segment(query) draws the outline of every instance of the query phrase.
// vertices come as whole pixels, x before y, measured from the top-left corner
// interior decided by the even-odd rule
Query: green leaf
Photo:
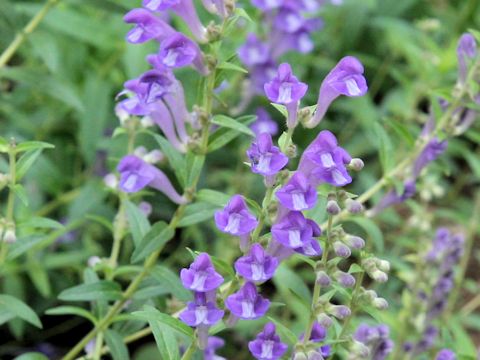
[[[48,298],[51,294],[51,287],[49,278],[46,270],[43,265],[38,260],[34,259],[29,259],[29,266],[27,270],[29,276],[35,287],[40,293],[43,297]]]
[[[25,152],[19,159],[17,163],[16,174],[16,178],[17,182],[23,178],[23,177],[34,163],[40,155],[42,153],[43,149],[35,149],[37,150],[33,150]]]
[[[288,117],[288,112],[286,106],[280,104],[272,103],[270,104],[286,118]]]
[[[106,343],[110,350],[111,355],[114,360],[129,360],[130,358],[127,346],[125,344],[121,335],[117,332],[113,330],[107,330],[105,333],[105,339]]]
[[[198,202],[193,204],[188,205],[185,209],[185,212],[182,218],[178,224],[178,227],[184,227],[193,225],[213,218],[213,216],[218,207],[214,206],[211,204]]]
[[[208,147],[208,152],[212,152],[219,149],[233,140],[241,134],[238,130],[231,129],[224,127],[222,127],[217,130],[211,135]],[[236,121],[246,126],[252,123],[257,117],[253,115],[251,116],[243,116],[236,119]]]
[[[56,147],[53,145],[45,142],[37,141],[27,141],[16,145],[15,150],[16,154],[23,152],[41,149],[50,149]]]
[[[174,335],[167,326],[156,320],[149,320],[148,322],[151,328],[158,348],[160,352],[161,358],[163,360],[180,360],[180,356],[177,341]]]
[[[284,341],[288,344],[293,346],[293,345],[297,343],[298,339],[296,335],[288,328],[280,322],[275,319],[271,317],[267,318],[274,323],[279,334]]]
[[[43,328],[41,322],[36,313],[27,305],[23,302],[16,298],[10,295],[0,294],[0,313],[9,313],[39,328]]]
[[[18,225],[19,228],[23,227],[26,228],[32,228],[53,229],[64,229],[64,225],[54,220],[48,218],[42,217],[33,217],[26,220],[28,221],[23,222]]]
[[[248,70],[247,70],[240,66],[230,62],[224,62],[226,61],[222,62],[217,66],[218,69],[229,70],[243,73],[248,74]]]
[[[15,358],[14,360],[48,360],[48,359],[44,354],[36,352],[27,352],[29,353],[25,353]]]
[[[23,254],[32,248],[39,244],[46,239],[46,237],[37,235],[30,235],[32,236],[23,237],[19,238],[15,243],[11,245],[8,254],[7,259],[12,260]]]
[[[150,306],[145,306],[142,311],[136,311],[131,314],[138,318],[146,321],[153,320],[157,321],[168,327],[172,330],[184,335],[193,340],[194,336],[194,330],[181,321],[169,315],[162,313],[156,309]]]
[[[224,115],[216,115],[212,118],[211,122],[222,127],[233,129],[246,134],[250,136],[254,137],[255,135],[252,130],[245,125],[241,123],[234,119]]]
[[[227,204],[230,199],[231,198],[227,195],[221,192],[215,190],[207,189],[202,189],[197,193],[196,198],[197,200],[203,202],[209,203],[215,205],[219,207],[223,207]]]
[[[93,283],[83,284],[64,290],[59,294],[58,299],[66,301],[92,301],[103,300],[107,301],[120,300],[122,297],[122,293],[121,288],[119,284],[115,282],[106,280],[101,280]]]
[[[157,251],[162,249],[165,244],[174,236],[175,231],[164,222],[162,221],[154,224],[150,230],[143,238],[136,247],[132,255],[131,260],[133,264],[145,258],[149,255]]]
[[[186,302],[191,300],[192,296],[191,292],[185,289],[182,284],[178,275],[174,273],[169,269],[163,266],[159,265],[152,269],[151,274],[153,277],[163,285],[163,284],[167,285],[172,295],[181,301]]]
[[[393,146],[390,138],[387,133],[383,127],[380,123],[376,122],[374,125],[373,129],[377,138],[379,151],[380,160],[384,174],[387,174],[393,167],[395,159]]]
[[[199,177],[203,168],[205,161],[205,155],[197,155],[191,152],[189,152],[186,157],[186,169],[185,171],[188,175],[187,184],[186,182],[186,187],[192,187],[197,178]]]
[[[174,171],[176,176],[182,187],[185,187],[187,182],[186,169],[186,162],[184,158],[179,151],[174,148],[169,141],[162,136],[157,134],[153,134],[153,136],[158,143],[162,151],[167,158],[171,167]]]
[[[363,268],[358,265],[358,264],[352,263],[348,271],[348,273],[350,273],[351,274],[364,272]]]
[[[88,311],[82,308],[74,306],[61,306],[49,309],[45,312],[48,315],[74,315],[82,317],[87,319],[93,323],[93,324],[97,324],[97,319]]]
[[[1,137],[0,138],[0,153],[8,153],[9,149],[9,143],[5,138]]]
[[[15,194],[21,201],[27,208],[29,204],[29,199],[25,189],[21,184],[15,184],[14,188],[14,192]]]
[[[129,201],[125,201],[125,205],[129,227],[135,244],[137,247],[141,241],[150,230],[151,228],[150,224],[147,218],[143,212],[139,209],[137,205]]]

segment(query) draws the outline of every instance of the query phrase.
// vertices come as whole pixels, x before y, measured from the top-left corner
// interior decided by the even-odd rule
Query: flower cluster
[[[192,137],[191,133],[199,128],[198,117],[191,113],[187,108],[183,86],[175,77],[174,70],[183,67],[192,67],[203,77],[210,72],[199,44],[209,42],[211,35],[210,30],[202,24],[192,0],[161,1],[143,0],[143,8],[133,9],[125,15],[124,21],[134,26],[125,37],[129,43],[138,44],[153,41],[158,42],[158,52],[148,55],[146,59],[152,68],[134,79],[125,82],[123,91],[118,94],[120,99],[116,107],[116,112],[122,124],[127,128],[132,121],[140,122],[143,127],[156,125],[172,146],[182,153],[186,152]],[[163,157],[159,150],[149,152],[145,150],[124,157],[120,162],[117,169],[120,174],[119,189],[125,192],[137,192],[147,186],[161,191],[176,204],[184,204],[187,200],[178,194],[164,173],[153,165]],[[177,31],[165,20],[169,12],[181,17],[190,30],[193,39]],[[207,10],[222,17],[226,16],[233,10],[223,1],[203,1]]]
[[[199,341],[199,347],[204,350],[208,344],[208,329],[213,325],[223,318],[224,312],[216,307],[216,289],[222,284],[224,280],[222,276],[216,272],[209,255],[201,252],[188,269],[182,269],[180,275],[183,286],[188,289],[194,292],[194,300],[188,303],[186,308],[180,315],[180,319],[189,326],[196,327]]]
[[[415,357],[422,353],[429,351],[434,345],[438,336],[438,330],[434,323],[436,319],[440,317],[447,305],[449,300],[449,295],[454,285],[454,268],[459,262],[463,254],[464,248],[464,236],[461,234],[452,234],[447,228],[439,228],[437,232],[430,249],[424,257],[425,265],[423,272],[419,276],[423,279],[429,279],[429,282],[419,281],[413,285],[415,290],[414,295],[420,303],[419,312],[419,316],[422,320],[421,323],[414,324],[421,336],[420,342],[408,342],[404,344],[404,349]]]
[[[370,215],[374,216],[386,208],[396,204],[401,203],[411,198],[415,195],[417,186],[417,181],[424,168],[444,153],[448,145],[447,140],[441,140],[436,132],[436,124],[438,121],[433,114],[433,109],[419,137],[419,142],[426,142],[426,144],[416,158],[404,182],[402,191],[395,189],[390,190],[370,212]],[[459,66],[459,71],[457,83],[457,88],[464,88],[468,87],[467,80],[468,73],[474,60],[478,56],[476,40],[471,34],[465,33],[460,37],[457,48],[457,58]],[[478,116],[478,111],[462,106],[460,106],[452,111],[452,127],[455,134],[457,135],[461,134],[467,130]],[[439,104],[444,113],[450,104],[445,99],[440,99]],[[472,97],[476,103],[480,105],[480,92]]]
[[[386,359],[393,349],[394,344],[389,335],[389,330],[388,326],[383,324],[376,326],[370,326],[366,324],[360,324],[358,327],[353,336],[355,342],[351,353],[349,357],[350,360],[368,358],[374,360],[382,360]]]
[[[249,34],[245,43],[238,50],[239,57],[243,64],[249,69],[251,85],[250,93],[262,94],[264,84],[272,79],[279,57],[290,51],[296,51],[302,53],[309,53],[315,48],[310,34],[322,27],[323,23],[320,18],[307,18],[305,15],[319,9],[319,5],[316,1],[301,0],[297,1],[283,0],[266,1],[262,0],[252,0],[252,4],[262,12],[267,25],[264,31],[267,35],[264,41],[254,33]]]

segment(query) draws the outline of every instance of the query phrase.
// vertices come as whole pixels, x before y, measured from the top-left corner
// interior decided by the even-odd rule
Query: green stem
[[[9,189],[7,201],[6,218],[6,229],[7,229],[12,226],[15,226],[14,221],[15,191],[16,179],[16,144],[14,139],[12,139],[10,144],[9,151]],[[8,251],[8,243],[2,240],[0,247],[0,265],[4,265]],[[4,235],[6,233],[5,229]]]
[[[103,332],[101,332],[97,334],[95,344],[95,351],[93,356],[93,360],[101,360],[101,356],[103,341]]]
[[[259,236],[264,226],[266,220],[268,216],[268,207],[269,207],[272,200],[274,189],[273,187],[268,187],[264,198],[262,204],[262,211],[260,215],[258,224],[253,233],[251,237],[251,243],[253,243],[257,242]]]
[[[0,68],[4,67],[12,57],[21,45],[26,39],[28,35],[32,33],[41,22],[51,8],[61,0],[48,0],[47,2],[40,10],[20,32],[16,35],[14,39],[10,44],[3,52],[0,56]]]
[[[316,312],[317,305],[321,292],[321,285],[316,281],[315,281],[313,294],[312,298],[311,309],[311,313],[307,324],[303,341],[303,345],[307,344],[310,338],[313,327],[315,321],[317,316]],[[327,231],[327,235],[324,252],[321,261],[323,269],[324,270],[328,269],[327,268],[328,255],[330,246],[332,229],[333,225],[333,216],[329,214],[328,220]]]

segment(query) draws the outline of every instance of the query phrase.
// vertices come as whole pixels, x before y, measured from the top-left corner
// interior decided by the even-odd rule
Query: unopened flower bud
[[[121,125],[123,126],[130,116],[128,112],[125,110],[118,104],[119,105],[115,106],[115,113]]]
[[[103,179],[106,186],[112,189],[117,189],[118,185],[118,180],[114,173],[112,173],[105,175],[104,179]]]
[[[349,288],[354,286],[356,282],[355,278],[351,274],[340,271],[337,271],[334,276],[341,286]]]
[[[3,237],[3,241],[7,243],[12,243],[16,242],[17,238],[16,236],[15,229],[13,226],[9,226],[6,230]]]
[[[361,237],[349,235],[344,240],[346,244],[350,247],[354,249],[361,249],[365,246],[365,242]]]
[[[377,309],[380,310],[384,310],[388,308],[388,303],[386,299],[379,297],[372,301],[372,305]]]
[[[317,322],[322,326],[326,328],[328,328],[333,325],[333,321],[327,314],[323,313],[322,313],[317,316]]]
[[[388,261],[384,260],[378,259],[376,263],[378,268],[379,269],[384,272],[389,272],[390,270],[390,263]]]
[[[353,339],[352,345],[350,349],[353,356],[351,359],[365,359],[369,357],[370,355],[370,351],[368,347],[364,344],[361,342],[354,340]]]
[[[357,214],[361,213],[364,209],[362,204],[359,202],[355,200],[351,199],[347,199],[345,203],[347,211],[353,214]]]
[[[330,278],[325,271],[318,271],[316,277],[316,282],[323,287],[327,287],[331,285],[331,280]]]
[[[360,171],[363,169],[364,165],[364,161],[358,158],[353,158],[349,164],[348,167],[355,171]]]
[[[327,213],[331,215],[335,215],[339,214],[341,210],[338,204],[335,200],[330,200],[327,202],[326,209]]]
[[[152,212],[152,205],[149,203],[145,201],[141,201],[138,206],[140,210],[144,215],[148,217]]]
[[[362,260],[361,264],[365,271],[369,273],[374,271],[377,270],[377,267],[375,259],[371,257],[368,258],[363,260]]]
[[[147,150],[144,146],[140,146],[134,149],[134,155],[140,158],[142,158],[147,154]]]
[[[303,352],[296,352],[293,357],[293,360],[308,360],[308,359],[307,355]]]
[[[92,256],[88,259],[87,263],[89,267],[95,267],[95,265],[100,264],[102,260],[97,256]]]
[[[351,252],[350,248],[341,242],[339,241],[335,241],[333,245],[334,251],[336,255],[343,258],[347,258],[351,256]]]
[[[321,353],[315,350],[312,350],[307,353],[307,359],[310,360],[324,360],[324,358]]]
[[[148,128],[154,126],[155,124],[153,120],[150,116],[144,116],[140,121],[141,126],[144,128]]]
[[[369,276],[375,281],[380,283],[384,283],[388,281],[388,276],[385,272],[378,270],[372,271],[374,272],[369,273]]]
[[[156,149],[151,151],[144,156],[144,160],[148,163],[154,164],[158,163],[163,160],[164,156],[162,152],[160,150]]]
[[[376,292],[373,290],[366,290],[363,295],[369,302],[373,302],[378,296]]]
[[[344,305],[330,305],[328,308],[328,312],[335,317],[341,320],[351,315],[351,311],[350,308]]]

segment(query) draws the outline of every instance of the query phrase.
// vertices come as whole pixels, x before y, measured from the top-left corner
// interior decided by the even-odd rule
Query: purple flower
[[[289,346],[281,342],[280,337],[276,333],[276,329],[274,323],[267,323],[264,328],[263,331],[258,334],[255,340],[249,342],[248,347],[254,358],[261,360],[273,360],[280,359],[284,355]]]
[[[296,172],[283,187],[276,192],[276,196],[279,200],[279,201],[285,208],[296,211],[300,211],[310,209],[315,206],[317,199],[317,191],[310,183],[305,175],[300,172]]]
[[[293,75],[291,67],[288,63],[282,63],[279,67],[276,77],[271,81],[265,85],[265,92],[269,100],[275,103],[287,105],[300,100],[305,94],[308,88],[306,84],[301,82]]]
[[[343,95],[351,97],[364,96],[368,89],[365,77],[363,76],[364,70],[363,66],[357,58],[350,56],[348,56],[341,59],[335,67],[331,70],[322,83],[319,94],[316,111],[313,117],[307,122],[306,126],[311,128],[317,125],[322,120],[330,105],[338,96]]]
[[[277,75],[269,82],[264,85],[265,94],[271,102],[286,105],[288,111],[287,126],[290,128],[297,126],[297,119],[298,105],[300,100],[305,94],[308,88],[307,84],[301,82],[293,75],[291,67],[288,63],[282,63],[278,69]]]
[[[199,18],[196,10],[192,0],[143,0],[143,6],[151,11],[155,11],[159,12],[167,10],[171,10],[184,20],[186,22],[192,33],[201,43],[207,41],[207,30],[202,24]]]
[[[204,358],[204,360],[226,360],[225,358],[218,356],[215,352],[220,348],[224,346],[225,342],[224,340],[218,337],[213,336],[209,336],[211,337],[208,337],[207,345],[203,352]]]
[[[126,155],[120,162],[117,167],[117,171],[119,172],[121,177],[119,186],[122,191],[129,193],[137,192],[146,187],[149,186],[160,191],[166,195],[169,199],[178,204],[185,204],[187,200],[176,192],[167,176],[159,169],[152,165],[145,162],[141,159],[133,155]]]
[[[388,355],[392,352],[393,348],[393,341],[389,337],[389,330],[388,326],[384,325],[374,326],[370,326],[366,324],[361,324],[357,329],[354,335],[354,339],[362,343],[367,346],[370,350],[370,358],[373,360],[381,360],[386,359]]]
[[[238,259],[235,263],[235,269],[237,273],[249,281],[258,282],[263,282],[269,279],[273,276],[278,265],[278,261],[276,258],[266,254],[264,250],[260,244],[253,244],[248,254]]]
[[[447,140],[441,141],[436,137],[429,142],[420,154],[416,160],[413,166],[413,175],[416,179],[420,174],[423,168],[427,166],[427,165],[435,160],[446,150],[448,144]]]
[[[409,180],[404,183],[404,188],[403,193],[399,194],[396,189],[390,190],[379,202],[375,207],[368,211],[371,216],[375,216],[383,210],[393,205],[405,202],[407,200],[415,195],[416,189],[416,180]]]
[[[222,284],[224,280],[222,276],[216,272],[209,256],[207,253],[201,253],[190,266],[188,269],[185,268],[181,270],[180,276],[184,287],[190,290],[200,292],[208,292],[218,288]]]
[[[229,14],[229,10],[226,3],[226,0],[202,0],[202,2],[205,8],[211,13],[216,14],[223,18],[225,18],[230,15]]]
[[[297,9],[293,9],[289,7],[282,7],[278,12],[275,18],[274,23],[276,28],[281,30],[286,33],[290,34],[298,31],[304,27],[306,20]]]
[[[193,65],[196,70],[205,75],[208,71],[204,63],[202,53],[198,45],[187,37],[180,33],[176,32],[166,38],[161,42],[159,51],[156,59],[157,63],[169,68],[178,68],[190,65]]]
[[[326,338],[326,333],[327,335],[326,329],[317,322],[315,322],[312,327],[311,335],[309,340],[313,342],[321,342],[325,340]]]
[[[243,64],[249,67],[251,67],[267,63],[270,59],[270,53],[269,46],[265,43],[261,42],[255,34],[248,34],[245,44],[241,46],[238,50],[238,55]]]
[[[299,171],[309,178],[312,183],[316,185],[323,183],[328,183],[334,186],[340,187],[350,183],[352,180],[346,169],[346,165],[350,163],[351,157],[346,150],[339,146],[335,137],[330,131],[325,130],[320,132],[316,138],[305,150],[300,161],[299,167]]]
[[[188,303],[186,308],[179,316],[180,320],[181,320],[186,324],[192,327],[202,326],[209,326],[213,325],[219,321],[224,315],[224,311],[218,309],[214,303],[207,301],[205,293],[200,292],[196,292],[195,295],[194,301]]]
[[[270,81],[275,77],[276,73],[276,67],[274,62],[271,60],[264,64],[258,65],[250,69],[250,79],[252,83],[253,89],[257,94],[263,94],[265,84]]]
[[[223,232],[236,236],[246,235],[256,228],[258,222],[255,217],[248,209],[244,199],[241,195],[234,195],[224,209],[216,212],[215,215],[215,221],[217,228]]]
[[[452,350],[448,349],[442,349],[442,350],[438,352],[435,358],[435,360],[456,360],[457,358],[455,354]]]
[[[266,11],[274,9],[279,7],[283,4],[285,0],[251,0],[252,4],[256,7],[263,11]]]
[[[278,132],[278,125],[271,117],[267,111],[263,108],[258,108],[256,112],[257,118],[250,126],[251,129],[257,136],[263,133],[267,133],[271,135],[271,136],[275,136]]]
[[[225,304],[232,314],[242,319],[248,320],[260,318],[265,315],[269,307],[270,303],[269,299],[264,299],[257,291],[256,286],[250,282],[246,282],[244,286],[237,292],[227,297]]]
[[[288,157],[281,152],[279,148],[273,145],[271,136],[267,133],[264,133],[257,136],[256,140],[255,140],[247,151],[247,155],[251,162],[251,166],[252,172],[260,174],[264,176],[270,176],[274,175],[284,168],[288,162]]]
[[[294,249],[301,248],[311,243],[313,239],[313,229],[301,212],[295,211],[291,211],[278,222],[272,226],[271,230],[273,239],[285,246]]]
[[[152,39],[155,39],[159,41],[175,32],[175,30],[163,20],[157,17],[149,11],[144,9],[133,9],[124,16],[124,22],[131,24],[135,24],[135,27],[130,30],[126,36],[126,40],[131,43],[143,43]]]
[[[464,33],[460,38],[458,43],[457,50],[457,55],[459,67],[459,81],[461,84],[465,83],[467,77],[468,67],[468,63],[469,59],[473,59],[477,54],[477,46],[475,38],[469,33]]]

